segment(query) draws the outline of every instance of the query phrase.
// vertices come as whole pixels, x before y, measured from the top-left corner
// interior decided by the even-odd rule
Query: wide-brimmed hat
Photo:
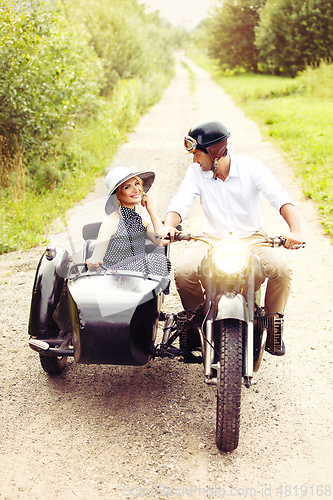
[[[142,171],[137,168],[133,166],[129,167],[122,166],[118,166],[111,170],[107,175],[105,181],[106,186],[108,189],[108,196],[105,207],[105,211],[108,215],[114,211],[117,207],[118,202],[115,193],[118,187],[124,182],[129,179],[133,177],[138,177],[142,179],[143,183],[143,191],[146,193],[150,188],[153,182],[155,177],[155,173],[151,171]]]

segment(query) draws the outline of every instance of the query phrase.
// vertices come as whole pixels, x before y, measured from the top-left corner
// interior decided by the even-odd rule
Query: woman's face
[[[122,184],[119,188],[118,199],[123,207],[132,208],[138,203],[141,202],[142,197],[143,189],[140,182],[137,178],[133,177]]]

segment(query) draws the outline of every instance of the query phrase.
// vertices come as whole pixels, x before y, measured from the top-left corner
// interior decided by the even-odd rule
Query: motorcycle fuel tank
[[[77,363],[91,363],[133,365],[144,365],[150,360],[151,347],[156,335],[163,291],[168,286],[169,278],[152,279],[124,272],[124,273],[94,275],[68,281],[70,314],[73,327],[73,334],[74,358]]]

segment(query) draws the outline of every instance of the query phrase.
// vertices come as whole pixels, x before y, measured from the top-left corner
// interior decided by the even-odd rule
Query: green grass
[[[196,90],[195,83],[195,74],[189,66],[183,61],[181,61],[184,68],[187,70],[189,78],[189,85],[190,93],[193,94],[195,93],[195,88]]]
[[[257,122],[264,136],[273,142],[282,152],[298,177],[305,197],[312,199],[316,202],[325,232],[333,243],[333,133],[333,65],[323,65],[317,69],[309,69],[294,79],[290,78],[243,73],[226,75],[220,73],[215,63],[202,56],[195,54],[194,60],[212,74],[215,79],[244,111],[247,115]]]

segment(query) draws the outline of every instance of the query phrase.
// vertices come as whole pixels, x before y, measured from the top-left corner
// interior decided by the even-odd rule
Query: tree
[[[6,12],[0,15],[0,27],[2,35],[0,41],[0,135],[6,138],[7,144],[14,146],[18,142],[28,156],[48,150],[50,140],[54,135],[63,131],[64,127],[71,127],[76,113],[91,109],[98,95],[102,80],[101,64],[88,43],[86,33],[73,30],[66,20],[55,12],[22,14]]]
[[[169,41],[170,30],[164,27],[163,22],[156,11],[147,15],[143,5],[139,4],[137,0],[106,0],[102,2],[98,0],[64,0],[64,7],[68,12],[68,16],[80,19],[90,35],[90,44],[102,62],[106,79],[102,94],[107,96],[111,94],[113,87],[119,80],[137,78],[144,80],[151,74],[155,72],[168,73],[173,65]]]
[[[308,65],[317,66],[321,60],[331,61],[333,56],[333,11],[331,0],[268,0],[260,13],[260,21],[256,33],[255,43],[259,51],[259,55],[263,69],[274,74],[282,74],[294,76]]]
[[[261,7],[262,0],[225,0],[213,10],[208,19],[206,26],[206,31],[208,52],[211,57],[218,60],[221,66],[226,69],[242,68],[248,70],[257,71],[258,55],[258,50],[255,45],[255,28],[259,21],[259,11]]]

